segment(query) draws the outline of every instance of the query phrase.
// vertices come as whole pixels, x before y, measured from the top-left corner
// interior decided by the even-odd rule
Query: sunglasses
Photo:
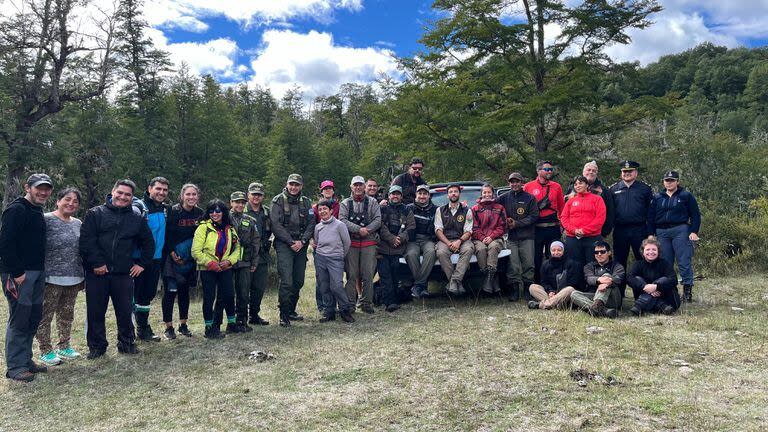
[[[542,171],[549,172],[555,171],[554,170],[554,168],[542,168]]]
[[[421,171],[425,168],[421,167],[413,167],[412,165],[411,169],[415,171]]]
[[[606,250],[597,250],[593,252],[595,253],[593,254],[598,255],[603,255],[608,253],[608,251]]]
[[[223,210],[219,208],[214,208],[207,213],[211,214],[218,213],[223,213]]]

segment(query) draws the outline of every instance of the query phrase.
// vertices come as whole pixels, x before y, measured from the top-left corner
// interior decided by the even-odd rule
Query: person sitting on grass
[[[680,298],[677,287],[677,277],[673,265],[669,262],[660,258],[661,249],[660,244],[653,236],[642,241],[641,248],[643,259],[634,263],[629,273],[628,284],[633,290],[636,301],[630,310],[634,315],[639,316],[644,313],[655,312],[660,312],[666,315],[674,313],[680,307]]]
[[[313,243],[317,285],[319,302],[318,307],[323,314],[320,322],[326,322],[334,320],[337,306],[342,320],[349,323],[355,321],[351,314],[352,305],[343,283],[343,277],[345,262],[345,257],[351,247],[351,239],[346,225],[333,216],[333,204],[328,200],[321,200],[316,207],[321,221],[315,225],[314,230]]]
[[[583,277],[583,272],[575,262],[564,256],[565,248],[563,243],[559,241],[553,241],[550,245],[550,251],[551,257],[543,263],[540,271],[541,279],[541,284],[531,284],[529,291],[534,300],[528,302],[528,308],[535,309],[566,308],[570,306],[571,293],[581,286]]]
[[[611,246],[606,242],[601,240],[594,243],[594,260],[587,264],[583,268],[586,287],[584,291],[574,291],[571,295],[571,302],[593,316],[600,317],[616,318],[622,301],[621,288],[625,280],[625,270],[622,265],[612,259]]]

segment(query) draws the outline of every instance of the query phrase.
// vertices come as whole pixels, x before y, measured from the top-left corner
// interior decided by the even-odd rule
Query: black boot
[[[691,303],[693,301],[692,298],[692,285],[685,285],[683,286],[684,292],[684,298],[685,302]]]
[[[519,284],[515,283],[513,283],[509,295],[509,301],[512,302],[516,302],[519,300],[520,296],[520,288]]]
[[[240,330],[237,324],[235,323],[228,323],[225,330],[227,334],[240,333]]]
[[[494,284],[496,272],[496,268],[488,266],[485,271],[485,275],[484,284],[482,290],[486,293],[490,294],[494,293]]]

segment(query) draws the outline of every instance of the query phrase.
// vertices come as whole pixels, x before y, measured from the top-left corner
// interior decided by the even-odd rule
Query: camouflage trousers
[[[72,286],[63,286],[46,283],[43,306],[42,318],[39,325],[36,336],[41,353],[46,353],[52,350],[51,337],[51,324],[55,313],[59,340],[58,345],[58,349],[65,349],[69,347],[75,304],[78,292],[83,289],[84,283],[82,282]]]

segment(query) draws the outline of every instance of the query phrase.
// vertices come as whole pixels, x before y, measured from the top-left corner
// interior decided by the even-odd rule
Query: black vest
[[[416,226],[415,232],[417,236],[433,238],[435,237],[434,223],[436,207],[431,202],[426,206],[422,207],[414,203],[408,205],[408,208],[413,212]]]
[[[443,205],[440,209],[442,222],[443,222],[443,233],[448,240],[457,240],[463,235],[466,218],[468,211],[468,207],[460,203],[457,211],[455,215],[452,214],[448,204]]]
[[[390,204],[381,208],[382,216],[382,226],[386,227],[392,235],[397,235],[405,228],[407,212],[406,206],[401,203],[397,205],[394,205],[390,203]]]
[[[366,227],[369,223],[369,217],[368,213],[369,207],[369,200],[370,198],[366,195],[363,200],[363,205],[362,212],[358,213],[354,211],[355,206],[354,203],[355,202],[353,198],[349,198],[349,207],[348,220],[353,223],[362,227]]]

